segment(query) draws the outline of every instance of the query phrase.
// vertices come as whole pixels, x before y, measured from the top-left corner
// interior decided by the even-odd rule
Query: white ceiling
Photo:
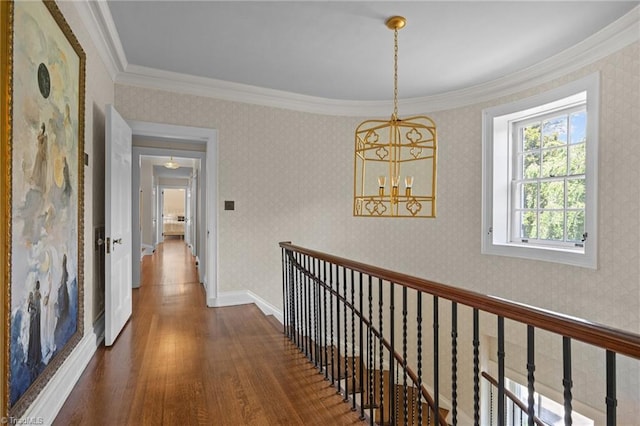
[[[107,1],[128,64],[143,67],[328,99],[356,101],[389,100],[393,95],[393,32],[383,24],[393,14],[407,17],[407,27],[399,31],[399,98],[414,98],[443,94],[491,82],[522,70],[534,68],[543,61],[566,50],[606,27],[638,5],[640,1],[565,1],[511,2],[463,1],[436,2],[428,1],[283,1]]]

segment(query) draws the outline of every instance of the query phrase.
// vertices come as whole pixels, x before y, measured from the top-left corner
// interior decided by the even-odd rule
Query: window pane
[[[523,178],[528,179],[536,178],[540,177],[540,152],[531,152],[524,155],[523,172]]]
[[[564,181],[552,181],[550,182],[540,182],[540,208],[547,209],[564,209]]]
[[[536,183],[521,184],[521,203],[520,208],[529,209],[533,209],[537,208],[538,184]]]
[[[544,148],[559,146],[567,143],[567,115],[563,115],[558,117],[544,121],[542,125],[542,139]]]
[[[583,239],[583,235],[585,231],[585,216],[584,211],[567,211],[567,240],[570,241],[578,242]]]
[[[523,151],[527,151],[540,148],[540,124],[536,122],[536,124],[525,127],[522,129],[523,147]]]
[[[569,147],[569,175],[584,174],[586,170],[586,146],[583,142],[582,144],[574,145]]]
[[[566,176],[567,171],[567,147],[552,149],[543,151],[542,172],[542,177]]]
[[[540,226],[539,237],[540,239],[549,240],[563,241],[564,237],[564,212],[560,211],[542,211],[539,216],[540,221],[539,226]]]
[[[585,199],[586,183],[584,179],[571,179],[567,181],[567,208],[585,208]]]
[[[586,141],[586,123],[587,115],[586,111],[582,111],[571,114],[570,119],[570,143],[573,144],[584,142]]]
[[[520,236],[522,238],[526,238],[537,239],[537,215],[535,211],[523,211],[518,213],[520,216],[521,229]]]

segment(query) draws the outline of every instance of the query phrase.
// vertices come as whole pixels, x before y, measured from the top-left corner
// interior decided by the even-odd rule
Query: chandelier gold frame
[[[398,42],[398,30],[406,26],[406,18],[395,16],[387,19],[386,26],[394,31],[394,111],[390,120],[368,120],[361,123],[355,132],[354,181],[354,216],[375,217],[413,217],[434,218],[436,214],[436,189],[437,137],[436,126],[431,118],[424,116],[416,116],[405,119],[398,118],[397,84]]]

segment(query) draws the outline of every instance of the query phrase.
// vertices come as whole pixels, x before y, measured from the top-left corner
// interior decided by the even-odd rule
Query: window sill
[[[593,269],[597,269],[597,263],[595,253],[591,253],[588,247],[572,249],[573,248],[558,247],[524,244],[506,243],[502,244],[487,240],[483,241],[482,254],[490,255],[494,255],[549,262],[581,267]]]

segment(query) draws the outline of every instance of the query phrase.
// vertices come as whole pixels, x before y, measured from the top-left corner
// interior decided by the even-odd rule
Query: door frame
[[[142,147],[133,146],[132,151],[132,195],[133,199],[132,204],[132,220],[140,216],[140,196],[139,189],[142,179],[140,166],[141,166],[141,156],[160,157],[170,157],[195,159],[200,160],[199,174],[200,172],[204,178],[203,180],[206,184],[206,151],[191,151],[168,148]],[[152,190],[156,192],[155,198],[156,202],[152,207],[156,216],[156,225],[154,228],[154,251],[157,244],[163,241],[161,221],[162,205],[162,198],[159,194],[160,189],[173,187],[178,188],[188,188],[188,185],[182,186],[159,185],[155,180],[152,184]],[[133,274],[134,289],[140,286],[140,265],[134,265]],[[136,228],[134,223],[135,232],[132,238],[134,245],[141,246],[142,239],[139,231],[139,227]],[[206,207],[206,186],[197,195],[197,196]],[[199,270],[201,282],[204,282],[204,276],[201,272],[206,271],[206,264],[198,263],[204,265]],[[203,223],[202,227],[206,228],[206,208],[202,213]],[[201,253],[198,247],[198,253],[193,253],[197,256]],[[200,244],[205,244],[204,239]],[[206,255],[206,248],[203,253]],[[181,142],[176,140],[177,143]]]
[[[217,129],[203,128],[137,121],[127,121],[131,127],[133,136],[155,137],[162,139],[170,139],[176,142],[204,142],[206,151],[202,152],[174,149],[156,148],[146,148],[134,149],[133,168],[133,196],[139,198],[140,168],[139,154],[142,150],[152,150],[157,153],[143,155],[161,155],[169,151],[176,156],[199,158],[204,154],[204,160],[201,164],[204,189],[204,198],[203,202],[206,232],[203,246],[205,259],[201,259],[204,264],[203,284],[206,292],[207,305],[212,307],[218,293],[218,185],[218,148]],[[138,226],[133,226],[134,243],[139,248],[141,238]],[[138,220],[139,215],[139,204],[134,201],[131,206],[138,211],[132,213],[132,220]],[[140,258],[134,256],[134,269],[140,270]],[[137,279],[134,273],[134,283]]]

